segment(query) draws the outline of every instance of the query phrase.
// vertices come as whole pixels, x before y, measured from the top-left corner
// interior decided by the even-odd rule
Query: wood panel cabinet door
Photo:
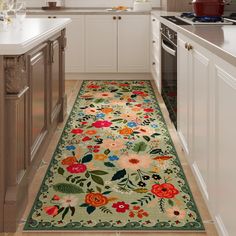
[[[85,25],[85,40],[86,44],[85,49],[85,56],[86,72],[117,72],[117,16],[107,15],[87,15]]]
[[[54,120],[58,115],[60,111],[60,85],[61,77],[60,70],[61,72],[60,63],[60,37],[58,37],[58,38],[50,40],[50,55],[49,53],[50,59],[50,85],[50,93],[49,91],[50,99],[50,118],[51,124]]]
[[[30,101],[30,110],[31,120],[30,125],[30,133],[31,155],[31,160],[33,159],[35,154],[43,141],[46,135],[47,131],[47,110],[48,98],[46,89],[48,88],[47,79],[48,70],[47,72],[48,60],[48,45],[49,44],[45,43],[33,51],[29,55],[29,67]]]
[[[122,15],[118,17],[118,72],[149,72],[150,70],[149,62],[150,58],[149,59],[150,52],[149,54],[150,47],[149,49],[150,37],[150,15]]]

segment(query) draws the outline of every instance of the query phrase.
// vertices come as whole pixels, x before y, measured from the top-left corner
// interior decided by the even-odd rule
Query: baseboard
[[[66,73],[65,78],[67,80],[153,80],[151,73]]]
[[[177,131],[179,137],[182,145],[183,147],[184,153],[185,151],[186,156],[189,156],[189,151],[185,140],[181,132]]]
[[[218,231],[220,235],[221,236],[229,236],[229,233],[227,231],[221,218],[219,215],[217,215],[215,216],[216,226]]]

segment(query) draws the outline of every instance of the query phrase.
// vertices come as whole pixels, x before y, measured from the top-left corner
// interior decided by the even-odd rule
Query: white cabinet
[[[86,47],[85,53],[86,61],[86,72],[149,72],[149,15],[124,15],[120,16],[116,15],[86,15],[85,31]]]
[[[86,72],[117,72],[117,17],[110,15],[86,15],[85,33],[86,47],[85,51],[86,57]]]
[[[235,204],[236,189],[235,188],[236,173],[235,169],[236,163],[235,157],[236,157],[235,151],[236,129],[235,120],[236,122],[236,111],[235,107],[236,97],[236,68],[219,58],[216,58],[213,73],[213,82],[214,90],[211,97],[212,99],[212,113],[211,117],[216,117],[211,122],[211,126],[216,128],[211,132],[213,140],[211,144],[214,148],[212,152],[212,160],[214,160],[214,168],[211,173],[214,179],[213,195],[215,196],[214,208],[217,224],[219,227],[221,235],[236,235],[235,212],[236,209]]]
[[[151,17],[151,38],[150,36],[151,44],[150,48],[151,52],[150,51],[151,70],[152,76],[155,82],[160,93],[161,93],[161,40],[160,27],[160,23],[158,19],[156,17],[152,16]]]
[[[123,15],[118,17],[118,72],[149,72],[149,16],[145,15]]]
[[[67,45],[65,52],[65,72],[68,73],[78,73],[85,72],[85,59],[84,61],[85,55],[85,28],[84,30],[85,24],[85,16],[83,15],[29,15],[26,17],[33,18],[47,18],[51,19],[60,18],[71,18],[72,22],[66,27],[66,31]]]
[[[64,16],[62,17],[67,17],[72,19],[72,22],[67,26],[66,30],[67,44],[65,58],[65,72],[68,73],[76,73],[85,72],[85,64],[84,60],[85,56],[85,36],[84,38],[85,30],[84,28],[85,24],[85,16],[81,15],[67,15],[69,16]]]
[[[236,67],[232,66],[221,59],[195,42],[180,34],[178,36],[178,133],[180,137],[187,155],[190,164],[202,191],[204,198],[211,213],[216,222],[220,235],[236,235],[236,227],[234,217],[234,200],[236,193],[235,185],[236,175],[234,168],[236,163],[235,158],[235,151],[236,129],[235,123],[236,117],[235,100],[236,102]]]

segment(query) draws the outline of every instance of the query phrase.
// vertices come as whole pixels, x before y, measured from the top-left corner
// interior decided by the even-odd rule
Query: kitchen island
[[[48,142],[54,131],[58,122],[62,122],[66,112],[66,104],[64,68],[65,61],[64,58],[66,42],[65,33],[65,28],[72,20],[60,18],[51,20],[47,19],[25,19],[21,28],[16,28],[12,27],[7,31],[0,32],[0,142],[0,232],[15,231],[28,200],[28,186],[37,166],[40,162],[43,154],[47,147]]]

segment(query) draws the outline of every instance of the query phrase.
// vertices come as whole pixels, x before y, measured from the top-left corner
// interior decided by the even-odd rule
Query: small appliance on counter
[[[65,6],[65,0],[46,0],[45,4],[47,4],[41,8],[44,10],[59,10],[64,8]]]
[[[151,2],[147,1],[135,0],[137,1],[134,1],[133,7],[133,11],[137,12],[150,11],[152,10],[152,7]]]

